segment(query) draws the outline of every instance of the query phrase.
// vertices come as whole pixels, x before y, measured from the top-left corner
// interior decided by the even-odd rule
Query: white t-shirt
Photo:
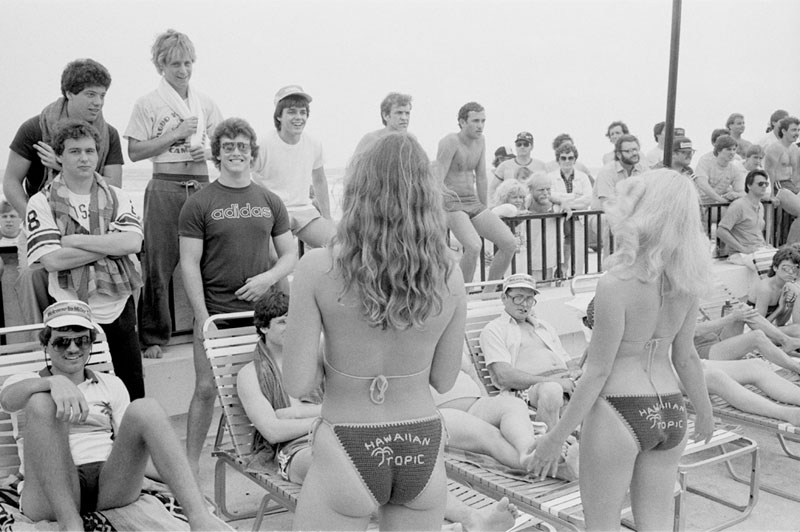
[[[116,376],[100,372],[88,372],[91,376],[78,385],[78,389],[83,393],[89,408],[89,414],[86,422],[74,422],[70,424],[69,443],[73,460],[76,466],[89,463],[107,460],[113,444],[112,436],[118,432],[121,421],[130,402],[128,391],[122,381]],[[13,432],[16,440],[21,464],[20,472],[24,474],[23,439],[21,433],[25,426],[24,409],[16,412],[8,412],[12,418]],[[10,376],[3,384],[1,390],[22,380],[42,378],[36,372],[25,372]]]
[[[323,154],[321,144],[307,134],[302,134],[297,144],[288,144],[281,139],[277,131],[273,131],[259,146],[259,153],[253,167],[253,180],[279,196],[290,211],[294,208],[313,206],[308,192],[312,184],[312,172],[324,166]]]

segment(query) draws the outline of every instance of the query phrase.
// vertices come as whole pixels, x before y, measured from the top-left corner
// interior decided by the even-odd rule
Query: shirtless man
[[[378,139],[391,132],[404,132],[407,130],[410,120],[412,96],[395,92],[391,92],[385,97],[381,103],[380,108],[381,119],[384,127],[366,134],[359,142],[354,152],[353,158],[361,154]]]
[[[484,108],[476,102],[469,102],[461,107],[458,114],[459,132],[448,134],[439,143],[437,157],[438,168],[446,189],[445,196],[445,205],[448,227],[463,247],[463,256],[460,264],[466,283],[472,282],[481,247],[481,236],[494,243],[497,249],[490,267],[487,280],[499,279],[504,275],[516,251],[516,242],[513,234],[497,215],[487,209],[486,151],[483,130],[485,122]],[[489,285],[484,290],[491,290],[495,287]]]

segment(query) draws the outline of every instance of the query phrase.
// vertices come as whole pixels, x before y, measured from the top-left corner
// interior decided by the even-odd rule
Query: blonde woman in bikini
[[[443,424],[434,404],[429,386],[442,393],[452,387],[458,374],[464,335],[465,297],[462,275],[448,249],[440,185],[429,169],[429,161],[419,143],[406,133],[394,133],[377,140],[351,168],[345,192],[342,219],[332,246],[306,253],[298,265],[293,281],[285,343],[284,381],[290,396],[301,397],[313,389],[324,374],[325,389],[320,418],[313,428],[313,460],[302,490],[293,527],[300,530],[366,530],[371,514],[380,509],[380,529],[440,530],[447,492],[442,450],[444,443]],[[320,333],[324,333],[325,347],[322,359],[318,356]]]
[[[701,364],[693,343],[698,301],[697,296],[709,282],[710,261],[707,238],[701,232],[698,197],[692,182],[672,170],[656,170],[624,180],[617,186],[618,198],[606,210],[617,244],[617,252],[607,260],[608,272],[598,283],[595,302],[595,325],[584,373],[558,425],[536,442],[533,472],[542,476],[554,470],[564,440],[581,423],[580,487],[588,530],[617,530],[620,526],[620,512],[629,487],[636,530],[667,530],[672,524],[672,497],[678,462],[688,438],[685,406],[678,378],[697,412],[694,439],[709,440],[713,431],[713,420]]]

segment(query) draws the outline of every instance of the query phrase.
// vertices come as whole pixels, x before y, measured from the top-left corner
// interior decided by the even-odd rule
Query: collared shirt
[[[517,368],[522,342],[522,328],[515,318],[504,311],[500,316],[487,324],[480,335],[480,344],[486,361],[487,367],[496,362],[505,362]],[[559,336],[553,326],[530,315],[526,322],[532,325],[534,333],[548,348],[547,352],[539,351],[537,355],[536,365],[542,367],[542,373],[555,369],[567,369],[567,364],[571,359],[561,344]]]
[[[620,162],[615,160],[604,167],[598,172],[593,192],[592,210],[597,210],[602,209],[602,202],[609,198],[616,197],[616,185],[621,181],[628,177],[640,174],[646,172],[649,168],[646,163],[640,162],[633,166],[630,176]]]

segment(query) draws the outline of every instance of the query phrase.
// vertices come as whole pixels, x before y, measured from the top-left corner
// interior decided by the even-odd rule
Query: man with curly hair
[[[211,154],[221,174],[218,179],[187,199],[179,217],[180,264],[187,293],[194,315],[194,339],[195,387],[189,408],[187,424],[187,455],[196,472],[199,468],[199,456],[212,419],[215,390],[211,369],[205,357],[202,328],[208,316],[229,312],[252,310],[256,300],[292,271],[296,262],[296,245],[291,233],[289,216],[286,207],[277,195],[254,182],[251,177],[251,168],[259,150],[255,132],[244,119],[230,118],[220,123],[211,137]],[[274,263],[270,260],[270,241],[274,242],[277,259]]]

